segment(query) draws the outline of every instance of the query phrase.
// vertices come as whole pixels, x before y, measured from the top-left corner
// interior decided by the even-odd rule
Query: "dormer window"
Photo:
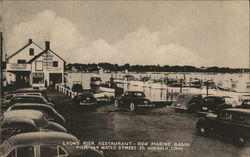
[[[30,56],[34,56],[34,49],[32,48],[29,49],[29,54]]]

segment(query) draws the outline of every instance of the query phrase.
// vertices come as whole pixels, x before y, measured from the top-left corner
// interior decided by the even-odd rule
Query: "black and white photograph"
[[[0,157],[250,157],[250,31],[249,26],[250,22],[249,1],[243,0],[86,0],[0,0],[0,49],[1,69],[0,78],[1,82],[0,95]]]

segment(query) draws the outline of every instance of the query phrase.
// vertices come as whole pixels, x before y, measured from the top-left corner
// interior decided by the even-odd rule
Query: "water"
[[[131,76],[132,75],[139,80],[143,77],[151,77],[151,79],[158,79],[166,77],[173,78],[182,79],[186,78],[187,81],[191,79],[198,78],[204,80],[202,81],[213,80],[218,86],[226,88],[231,88],[237,91],[238,92],[249,92],[250,94],[250,88],[247,88],[246,83],[246,82],[250,82],[250,78],[249,74],[221,74],[201,73],[131,73]],[[147,97],[153,101],[164,101],[168,98],[169,100],[171,96],[166,93],[171,92],[178,93],[180,92],[180,88],[167,88],[164,86],[166,88],[161,89],[160,84],[161,83],[157,83],[155,88],[151,88],[148,86],[144,87],[141,85],[137,86],[124,84],[120,86],[123,87],[125,91],[130,90],[132,90],[143,91]],[[76,81],[82,82],[84,89],[89,89],[90,87],[90,78],[97,74],[91,73],[69,73],[70,77],[70,81],[72,84],[75,80]],[[104,73],[99,75],[101,77],[102,81],[103,82],[110,81],[110,77],[112,76],[115,78],[124,78],[125,74],[123,73]]]

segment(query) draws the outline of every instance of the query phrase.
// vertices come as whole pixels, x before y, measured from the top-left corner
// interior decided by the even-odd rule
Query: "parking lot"
[[[64,95],[58,92],[54,91],[48,94],[53,98],[57,105],[58,111],[67,119],[69,132],[78,137],[81,141],[108,142],[112,142],[116,141],[121,142],[143,142],[148,143],[155,142],[159,144],[160,142],[171,143],[170,150],[112,150],[104,151],[108,157],[148,157],[154,156],[155,157],[178,156],[176,157],[185,156],[205,157],[216,156],[226,157],[245,156],[250,156],[249,147],[241,148],[234,146],[231,140],[220,137],[202,137],[197,135],[195,128],[195,124],[199,117],[198,116],[186,113],[177,113],[169,107],[165,107],[154,109],[150,111],[142,113],[135,113],[115,107],[109,104],[100,104],[96,107],[89,107],[75,108],[71,99],[66,99]]]

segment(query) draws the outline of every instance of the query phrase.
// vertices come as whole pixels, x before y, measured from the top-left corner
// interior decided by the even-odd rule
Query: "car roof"
[[[204,98],[228,98],[225,96],[207,96]]]
[[[7,111],[3,113],[4,117],[4,119],[7,119],[15,117],[24,117],[32,119],[41,119],[39,118],[43,117],[43,113],[41,111],[26,109],[28,110],[15,110]]]
[[[50,106],[50,105],[38,103],[17,103],[13,105],[10,107],[17,106],[38,106],[50,108],[54,108]]]
[[[202,94],[190,93],[180,93],[179,95],[194,96],[202,96]]]
[[[39,95],[16,95],[12,98],[23,98],[30,97],[41,98],[45,98],[43,96]]]
[[[142,91],[127,91],[125,92],[134,93],[139,93],[137,92],[141,93],[145,93]]]
[[[250,114],[250,110],[249,109],[235,108],[227,108],[229,109],[224,109],[224,111],[238,112],[248,114]]]
[[[13,146],[17,145],[30,144],[39,144],[46,143],[63,145],[63,141],[73,142],[77,142],[78,140],[76,137],[70,134],[61,132],[56,132],[52,131],[54,132],[32,132],[20,134],[16,135],[11,137],[7,140],[9,144]]]
[[[8,125],[12,123],[22,123],[23,124],[24,123],[31,124],[35,126],[36,126],[35,122],[31,119],[23,117],[11,117],[13,118],[5,119],[1,122],[1,126],[4,127],[2,126]]]

